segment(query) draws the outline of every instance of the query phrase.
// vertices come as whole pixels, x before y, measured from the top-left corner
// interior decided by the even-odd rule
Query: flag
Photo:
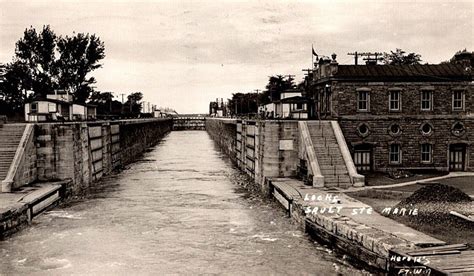
[[[313,45],[312,48],[312,53],[315,57],[316,55],[316,60],[318,60],[318,56],[314,49]]]

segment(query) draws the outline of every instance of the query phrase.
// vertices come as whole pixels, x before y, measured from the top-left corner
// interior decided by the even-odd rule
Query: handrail
[[[10,165],[6,178],[2,182],[1,192],[11,192],[12,186],[14,182],[14,179],[16,175],[21,162],[24,159],[25,149],[30,138],[33,132],[34,124],[26,124],[24,131],[18,146],[16,150],[15,155],[11,164]]]
[[[358,174],[358,173],[352,159],[352,157],[345,141],[345,139],[341,129],[337,121],[331,121],[331,124],[338,144],[345,163],[353,186],[360,187],[365,185],[365,176]]]
[[[306,121],[299,121],[298,123],[301,136],[310,167],[313,175],[312,184],[315,187],[324,187],[324,177],[321,172],[314,148]]]

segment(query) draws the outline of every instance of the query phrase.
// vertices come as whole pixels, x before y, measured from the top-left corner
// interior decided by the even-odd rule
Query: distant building
[[[73,103],[73,96],[62,90],[58,90],[53,94],[49,94],[43,99],[39,98],[35,99],[30,102],[25,104],[25,121],[30,122],[54,121],[71,120],[92,120],[96,119],[97,113],[96,109],[97,109],[96,105],[88,104],[81,104]]]
[[[228,115],[226,106],[224,103],[222,98],[221,97],[220,102],[217,98],[215,102],[210,102],[209,107],[209,114],[210,116],[219,117],[223,117]]]
[[[294,119],[308,119],[308,108],[310,100],[302,95],[303,92],[300,90],[295,90],[286,90],[282,92],[277,96],[276,96],[272,102],[265,105],[259,106],[259,113],[264,115],[264,117],[269,118]]]
[[[436,65],[338,65],[335,55],[332,60],[322,59],[315,70],[309,93],[312,100],[312,118],[338,120],[353,156],[354,162],[359,171],[415,170],[474,171],[474,98],[471,66],[465,63],[448,63]]]
[[[158,118],[163,118],[167,117],[167,113],[160,110],[161,109],[157,109],[153,111],[153,117]]]

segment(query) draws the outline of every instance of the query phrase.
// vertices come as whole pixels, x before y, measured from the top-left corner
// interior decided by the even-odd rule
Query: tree
[[[71,37],[67,36],[59,38],[58,44],[58,51],[60,56],[56,63],[58,71],[58,86],[62,88],[67,89],[72,92],[75,101],[84,103],[93,90],[90,86],[91,84],[95,83],[95,78],[86,76],[94,70],[100,68],[102,65],[98,62],[105,57],[105,50],[104,43],[97,37],[94,35],[80,33]]]
[[[406,54],[406,52],[401,49],[397,48],[395,52],[391,51],[389,52],[391,53],[384,53],[383,59],[383,63],[387,65],[411,65],[420,64],[422,60],[421,59],[421,55],[414,53],[410,53]]]
[[[266,104],[274,100],[278,100],[280,97],[280,93],[286,90],[295,88],[294,79],[290,76],[289,75],[286,79],[284,76],[280,75],[275,75],[277,76],[270,76],[269,79],[267,86],[266,84],[266,89],[261,95],[258,101],[262,103],[260,104]]]
[[[96,105],[97,105],[97,114],[102,114],[100,115],[108,114],[106,115],[115,114],[120,114],[122,106],[120,102],[116,101],[113,100],[113,93],[111,92],[103,92],[93,91],[90,96],[90,103]],[[118,111],[117,113],[117,106],[116,108],[117,103],[119,104]]]
[[[127,96],[127,100],[125,104],[125,108],[128,108],[128,112],[132,114],[132,115],[136,115],[140,114],[142,106],[141,99],[142,101],[143,95],[141,92],[134,92]]]
[[[465,49],[457,51],[450,60],[441,62],[443,64],[449,63],[454,64],[461,64],[472,68],[473,66],[474,68],[474,52],[467,51],[466,47]]]
[[[233,115],[253,114],[257,114],[258,107],[257,102],[258,93],[233,93],[232,95],[232,99],[228,99],[229,113]]]
[[[22,74],[21,89],[25,91],[27,90],[31,90],[35,91],[35,95],[46,97],[44,96],[57,88],[54,78],[56,74],[55,60],[56,34],[50,29],[49,25],[45,25],[39,35],[33,27],[24,31],[23,37],[16,44],[14,63],[10,68],[15,68],[15,70],[23,70]]]
[[[1,109],[3,114],[11,115],[23,111],[23,106],[25,101],[33,95],[28,95],[27,90],[23,88],[29,86],[24,83],[27,81],[28,75],[27,70],[24,65],[17,62],[8,64],[4,68],[4,73],[0,82],[0,93],[2,105]]]
[[[101,67],[99,63],[105,56],[105,47],[97,36],[79,33],[71,37],[58,37],[47,24],[39,34],[33,27],[27,28],[24,32],[23,37],[16,43],[15,56],[12,63],[7,66],[5,81],[2,85],[3,86],[2,93],[12,96],[21,93],[24,99],[27,91],[33,91],[35,97],[45,98],[48,93],[53,93],[55,89],[65,89],[72,93],[75,102],[84,103],[89,96],[94,91],[92,85],[96,80],[92,77],[88,77],[88,74],[94,70]]]

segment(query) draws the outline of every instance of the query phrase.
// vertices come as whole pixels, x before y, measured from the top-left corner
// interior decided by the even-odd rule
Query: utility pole
[[[126,94],[122,93],[120,94],[121,96],[121,115],[123,115],[124,111],[124,95]]]
[[[263,90],[256,89],[253,91],[255,91],[257,95],[256,96],[256,101],[257,109],[256,114],[257,112],[257,120],[259,117],[259,92]]]
[[[358,65],[358,60],[359,54],[357,51],[353,53],[347,53],[347,55],[351,55],[354,56],[355,65]]]
[[[109,97],[109,114],[113,113],[112,112],[112,104],[113,92],[110,92]]]
[[[293,75],[289,74],[284,76],[288,77],[288,80],[289,82],[292,78],[294,80],[295,75]]]
[[[355,65],[358,65],[358,58],[363,56],[367,57],[365,60],[369,62],[377,62],[377,60],[381,60],[382,58],[377,57],[383,55],[382,53],[376,52],[375,53],[367,52],[360,53],[356,51],[356,52],[351,53],[347,53],[347,55],[351,55],[354,56]],[[374,56],[376,57],[373,57]]]

